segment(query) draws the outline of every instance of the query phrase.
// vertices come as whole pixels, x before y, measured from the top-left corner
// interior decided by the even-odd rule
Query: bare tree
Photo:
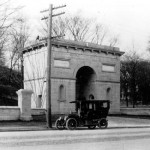
[[[113,36],[115,37],[110,37],[109,39],[110,47],[112,47],[116,45],[118,43],[119,39],[117,35]]]
[[[62,38],[64,38],[77,41],[87,41],[88,37],[87,35],[89,34],[91,26],[92,26],[92,20],[90,19],[86,19],[83,17],[77,15],[75,16],[69,16],[62,19],[63,18],[59,17],[56,20],[54,17],[53,22],[52,35],[54,36],[58,36],[62,35],[61,39]],[[47,19],[41,26],[40,32],[41,32],[43,36],[47,36],[47,31],[48,33],[47,27],[48,29],[48,24]],[[65,37],[63,36],[64,34],[65,36]]]
[[[68,30],[68,38],[73,40],[76,41],[88,41],[89,37],[88,35],[90,34],[90,30],[92,27],[92,21],[91,19],[87,19],[81,16],[76,15],[78,16],[69,17],[65,19],[65,23]]]
[[[67,30],[66,22],[64,20],[63,21],[61,17],[58,17],[57,19],[53,21],[53,31],[52,29],[53,33],[53,36],[58,36],[62,35],[61,39],[62,38],[64,38],[65,34],[66,36]]]
[[[21,72],[22,78],[22,80],[20,84],[21,84],[23,88],[23,55],[22,51],[28,42],[29,40],[29,25],[28,27],[27,22],[25,18],[23,17],[18,17],[20,18],[16,18],[14,24],[13,24],[9,33],[9,42],[10,40],[9,44],[10,54],[10,78],[11,80],[12,70],[14,69],[19,71],[17,72]]]
[[[4,58],[4,54],[3,56],[4,50],[7,50],[8,34],[9,30],[12,26],[14,22],[14,16],[16,12],[22,8],[21,6],[15,7],[14,8],[10,5],[10,1],[12,0],[1,0],[0,3],[0,58]]]
[[[3,50],[2,49],[4,48],[0,48],[0,66],[4,66],[5,62],[5,58]]]
[[[93,37],[91,41],[91,42],[102,45],[102,44],[104,41],[107,35],[108,31],[105,27],[104,25],[100,24],[96,24],[96,26],[94,26]]]
[[[28,26],[26,19],[24,17],[20,17],[15,19],[15,22],[12,27],[9,33],[10,37],[9,35],[10,41],[11,51],[10,56],[11,54],[10,59],[10,65],[12,69],[17,65],[18,65],[18,70],[20,70],[19,61],[21,61],[21,58],[20,60],[22,53],[22,51],[27,44],[29,40],[30,35],[29,34],[29,24]]]
[[[68,15],[68,16],[63,18],[59,17],[56,20],[54,17],[53,22],[52,35],[55,36],[66,35],[61,37],[62,38],[68,39],[76,41],[90,42],[102,45],[104,42],[105,41],[109,46],[113,46],[118,43],[118,38],[117,36],[111,37],[106,26],[100,23],[97,23],[95,19],[91,18],[86,18],[81,15],[82,14],[78,14],[76,15]],[[48,23],[46,20],[41,26],[40,32],[42,33],[42,36],[47,36],[47,33]]]

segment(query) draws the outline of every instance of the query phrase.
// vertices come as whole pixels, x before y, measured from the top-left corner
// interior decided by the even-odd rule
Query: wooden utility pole
[[[51,42],[52,26],[52,5],[50,5],[49,8],[49,12],[48,27],[48,34],[47,49],[48,47],[47,52],[47,82],[46,87],[47,93],[46,91],[47,105],[47,126],[48,128],[52,128],[51,117],[51,61],[52,57],[51,56],[52,53],[51,50],[52,52],[51,47],[52,49]]]
[[[47,17],[41,18],[43,19],[41,20],[48,19],[48,37],[46,38],[47,40],[47,75],[46,82],[47,80],[46,85],[46,100],[47,104],[46,102],[47,110],[46,118],[47,122],[47,128],[52,128],[52,122],[51,107],[51,100],[52,102],[51,97],[51,75],[52,59],[52,45],[51,41],[53,37],[52,36],[52,17],[53,17],[64,14],[64,12],[57,14],[52,15],[54,14],[52,14],[54,9],[63,8],[61,7],[66,7],[66,5],[55,7],[54,8],[52,4],[51,3],[48,10],[40,11],[43,12],[49,11],[49,16]]]
[[[21,62],[21,88],[24,89],[24,69],[23,60],[24,62],[23,55],[23,50],[21,48],[21,58],[20,56]]]

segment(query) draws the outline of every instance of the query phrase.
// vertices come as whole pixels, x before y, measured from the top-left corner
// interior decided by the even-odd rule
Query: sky
[[[147,49],[148,44],[148,40],[150,40],[150,0],[12,0],[14,1],[14,5],[23,5],[24,7],[22,11],[24,15],[28,16],[31,22],[32,22],[32,26],[37,26],[37,23],[41,16],[40,10],[48,9],[49,5],[49,4],[53,4],[53,6],[60,6],[66,4],[66,8],[62,9],[66,14],[79,12],[81,11],[84,16],[87,17],[92,17],[97,18],[98,22],[104,24],[108,27],[110,31],[119,37],[119,42],[117,46],[118,47],[119,47],[121,51],[123,51],[127,52],[134,49],[135,50],[140,54],[143,55],[147,55],[146,49]]]

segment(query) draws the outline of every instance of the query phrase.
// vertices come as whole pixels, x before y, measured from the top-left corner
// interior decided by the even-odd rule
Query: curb
[[[46,131],[44,130],[52,131],[56,131],[54,130],[60,131],[58,130],[53,126],[53,127],[49,129],[45,126],[46,127],[35,127],[37,126],[33,127],[19,127],[14,126],[10,127],[0,127],[0,132],[13,132],[28,131]],[[117,129],[133,128],[150,128],[150,125],[123,125],[125,126],[121,125],[116,126],[118,125],[111,125],[106,129],[99,129],[102,130]],[[86,127],[80,127],[75,130],[92,130],[94,129],[89,129]],[[67,129],[63,129],[66,130],[67,132]],[[97,127],[96,129],[98,129]]]

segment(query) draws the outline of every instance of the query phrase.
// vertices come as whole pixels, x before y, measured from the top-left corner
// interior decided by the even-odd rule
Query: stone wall
[[[63,41],[53,41],[52,46],[52,60],[51,69],[52,97],[51,95],[52,113],[55,114],[68,113],[75,108],[68,103],[75,100],[78,96],[77,91],[76,93],[77,74],[80,69],[86,67],[90,68],[94,72],[93,79],[84,92],[86,99],[88,99],[90,94],[94,94],[94,99],[103,100],[111,100],[111,107],[110,111],[114,113],[120,113],[120,57],[123,53],[118,48],[87,43],[76,42],[72,41]],[[34,93],[32,101],[32,108],[39,107],[38,103],[39,99],[38,97],[41,96],[41,108],[46,108],[46,73],[45,75],[46,69],[46,63],[47,49],[46,44],[42,45],[39,44],[26,48],[24,52],[24,78],[25,76],[24,87],[27,89],[32,89]],[[59,92],[61,88],[65,91],[63,96],[60,100],[60,92]]]
[[[0,121],[6,121],[17,120],[15,121],[20,120],[20,109],[19,107],[11,106],[0,106]],[[44,116],[46,111],[44,110],[46,109],[31,109],[31,116]]]
[[[111,100],[111,107],[110,112],[113,113],[120,113],[120,56],[112,55],[104,53],[97,53],[89,51],[84,51],[77,48],[75,51],[73,48],[67,49],[63,47],[54,47],[53,50],[53,55],[54,59],[52,61],[52,112],[55,113],[61,113],[61,111],[67,113],[74,108],[73,106],[69,104],[69,101],[71,101],[75,100],[76,96],[75,94],[76,90],[76,76],[79,69],[87,66],[93,69],[95,73],[95,79],[91,85],[87,88],[87,94],[93,93],[95,99],[104,100],[108,99]],[[58,101],[58,97],[59,93],[58,91],[59,87],[61,84],[65,86],[66,90],[66,101],[62,102]],[[54,65],[54,60],[64,60],[69,62],[69,67],[58,67]],[[102,65],[105,64],[115,66],[114,72],[104,71],[102,69]],[[108,88],[110,90],[108,94],[107,92]],[[61,110],[61,106],[64,110],[63,111]],[[85,98],[88,99],[88,96]]]
[[[19,120],[20,118],[20,109],[21,108],[17,107],[12,106],[14,107],[8,106],[0,106],[0,120]]]
[[[71,106],[69,102],[75,100],[75,80],[61,79],[52,79],[52,94],[53,92],[52,97],[52,110],[53,114],[61,114],[70,112],[75,107]],[[64,87],[65,94],[63,99],[60,99],[59,94],[59,89],[62,84]],[[74,107],[72,108],[70,107]]]
[[[31,115],[45,115],[46,114],[46,110],[41,108],[34,108],[32,109],[31,110]]]
[[[21,89],[17,91],[18,97],[18,105],[20,109],[20,120],[28,121],[32,120],[31,111],[31,97],[33,92],[34,91],[25,89]]]

